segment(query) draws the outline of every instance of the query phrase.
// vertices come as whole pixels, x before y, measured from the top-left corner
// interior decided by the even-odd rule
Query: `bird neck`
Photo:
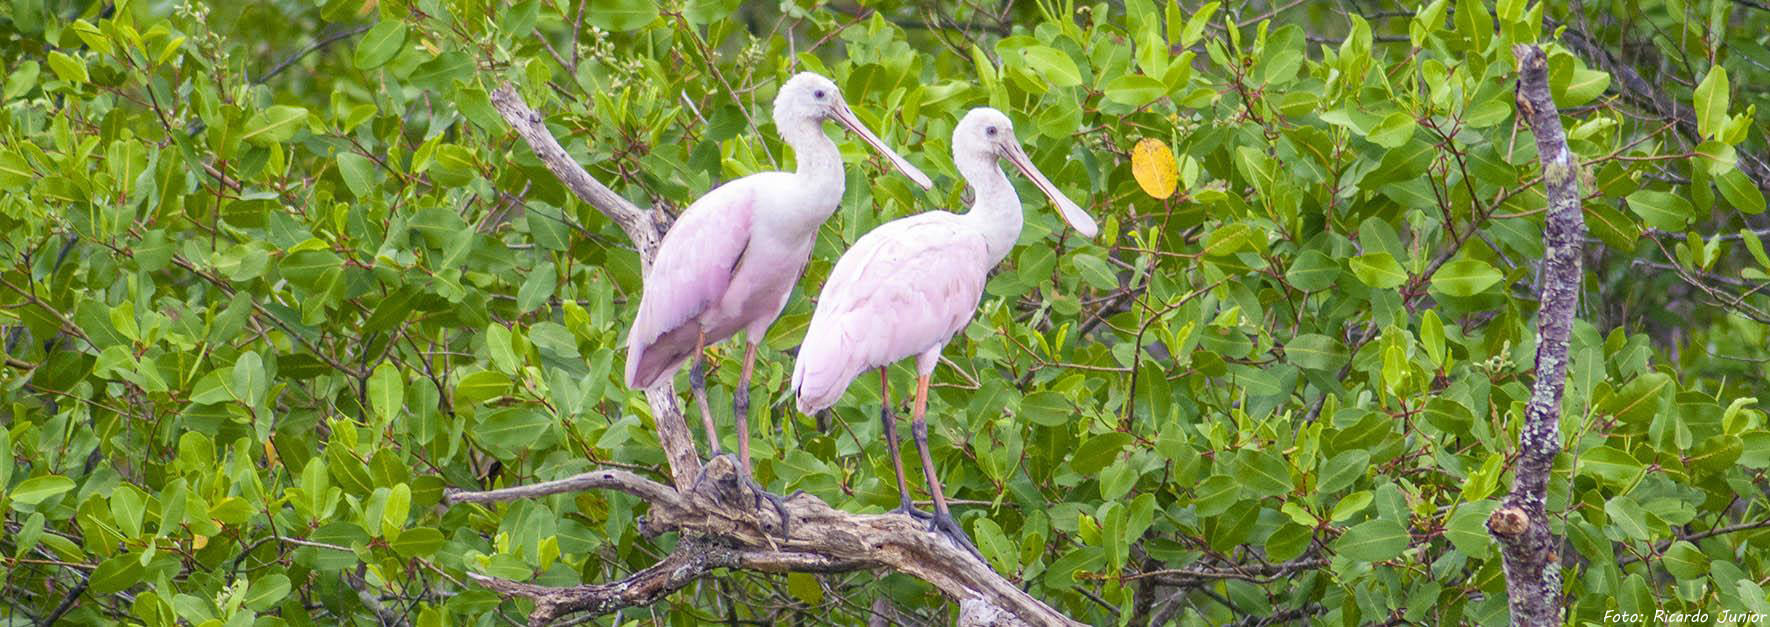
[[[794,150],[797,166],[794,174],[798,180],[800,191],[819,201],[812,204],[822,209],[824,215],[818,216],[820,222],[835,210],[844,191],[844,175],[842,158],[836,145],[824,131],[822,121],[818,119],[801,119],[780,128],[781,137]]]
[[[1013,186],[993,156],[981,156],[961,160],[956,164],[961,174],[972,187],[974,194],[973,203],[966,216],[986,239],[993,265],[1005,257],[1018,240],[1023,224],[1022,206]]]

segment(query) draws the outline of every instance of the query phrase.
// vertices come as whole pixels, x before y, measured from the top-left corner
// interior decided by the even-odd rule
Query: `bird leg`
[[[925,474],[929,484],[935,508],[935,512],[930,523],[930,529],[941,533],[969,552],[981,562],[987,562],[950,513],[929,452],[925,414],[929,377],[926,373],[919,376],[913,410],[912,429]]]
[[[880,415],[890,457],[895,470],[897,483],[900,493],[900,505],[890,513],[903,513],[916,519],[929,519],[931,515],[914,508],[910,496],[900,452],[895,417],[892,413],[887,372],[886,368],[879,368],[882,404]]]
[[[754,475],[751,460],[748,425],[749,389],[758,345],[749,342],[745,352],[741,374],[737,389],[734,394],[734,417],[739,438],[738,443],[739,458],[745,475]]]
[[[755,482],[751,457],[748,426],[749,400],[749,389],[757,351],[757,344],[748,342],[745,354],[739,384],[734,396],[734,417],[738,434],[738,447],[742,481],[746,482],[755,496],[754,506],[760,510],[763,501],[767,500],[772,506],[781,521],[781,537],[787,539],[790,528],[790,521],[783,498],[767,491],[759,484]]]
[[[698,409],[702,416],[707,436],[709,449],[709,458],[721,455],[721,447],[706,395],[705,382],[705,335],[703,330],[698,336],[693,364],[690,371],[690,381],[693,394]]]

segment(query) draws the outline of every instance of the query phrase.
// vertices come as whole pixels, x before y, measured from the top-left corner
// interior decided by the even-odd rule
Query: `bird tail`
[[[700,330],[699,324],[692,320],[665,333],[649,343],[641,341],[630,334],[628,355],[625,371],[626,383],[630,389],[648,389],[662,378],[671,375],[685,361],[692,356]]]
[[[827,408],[838,402],[848,386],[860,371],[855,365],[861,363],[856,355],[846,354],[841,337],[840,324],[820,324],[814,315],[813,323],[809,329],[797,355],[792,381],[799,411],[808,415]]]

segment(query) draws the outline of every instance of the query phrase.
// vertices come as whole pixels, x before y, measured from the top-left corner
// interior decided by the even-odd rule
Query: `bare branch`
[[[525,141],[549,170],[578,197],[610,218],[626,233],[640,251],[642,260],[647,270],[662,237],[651,214],[639,208],[598,181],[572,159],[547,128],[540,114],[529,107],[511,85],[504,85],[491,93],[491,101],[500,114]]]
[[[658,224],[652,213],[642,210],[595,179],[566,152],[547,128],[541,115],[526,104],[513,86],[507,84],[496,89],[491,95],[492,103],[504,119],[524,140],[549,171],[579,198],[607,216],[621,228],[633,243],[639,254],[643,271],[648,274],[662,237]],[[646,392],[660,440],[670,463],[672,479],[677,490],[686,490],[700,472],[699,458],[676,399],[672,380],[665,379]]]
[[[799,493],[785,501],[792,523],[792,536],[781,540],[772,514],[761,516],[754,506],[756,496],[740,479],[738,465],[729,457],[718,457],[705,465],[705,473],[688,492],[667,495],[651,507],[645,525],[649,531],[678,530],[684,538],[677,551],[656,565],[617,583],[554,588],[477,576],[473,579],[500,593],[531,598],[537,603],[534,624],[546,623],[569,611],[600,613],[659,601],[668,593],[717,568],[736,568],[771,573],[805,572],[832,573],[882,567],[923,579],[960,603],[983,603],[998,609],[1000,614],[977,610],[977,617],[1010,616],[1020,625],[1077,625],[1012,584],[943,536],[929,532],[924,523],[901,514],[859,515],[838,511],[815,497]],[[526,491],[532,496],[559,493],[570,481],[584,487],[668,492],[665,486],[637,479],[656,488],[630,480],[586,479],[614,471],[599,471]],[[521,489],[497,490],[500,497],[509,497]],[[466,501],[459,492],[449,497],[452,502]]]
[[[1519,64],[1517,101],[1520,117],[1529,123],[1537,145],[1548,201],[1540,288],[1535,380],[1520,433],[1520,451],[1512,491],[1487,522],[1489,532],[1501,546],[1513,625],[1561,624],[1561,580],[1557,541],[1550,531],[1546,511],[1547,486],[1552,462],[1560,450],[1559,420],[1568,362],[1569,340],[1580,291],[1584,231],[1578,175],[1548,83],[1546,55],[1539,47],[1522,45],[1513,48]]]
[[[574,492],[598,489],[611,489],[629,493],[659,505],[681,508],[676,493],[669,487],[639,476],[631,472],[615,469],[603,469],[563,479],[515,487],[479,492],[449,490],[445,492],[444,501],[449,504],[464,503],[485,503],[516,500],[569,492]]]
[[[520,596],[532,600],[536,606],[529,616],[531,624],[546,624],[562,616],[577,612],[587,612],[592,615],[603,615],[626,607],[647,605],[658,601],[715,569],[731,567],[737,565],[736,552],[703,539],[690,537],[684,539],[677,549],[656,564],[614,583],[584,585],[560,588],[529,584],[476,574],[468,575],[472,580],[505,597]]]

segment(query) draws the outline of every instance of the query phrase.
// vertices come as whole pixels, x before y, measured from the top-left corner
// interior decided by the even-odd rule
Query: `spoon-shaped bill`
[[[839,123],[858,136],[875,150],[885,156],[900,171],[926,190],[932,189],[932,182],[930,178],[900,155],[887,146],[884,142],[861,123],[844,103],[838,103],[834,108],[833,118]]]
[[[1087,238],[1093,238],[1099,230],[1096,222],[1080,207],[1060,192],[1055,185],[1033,166],[1030,159],[1017,143],[1011,141],[1005,143],[1005,157],[1039,188],[1054,204],[1062,218],[1081,235]]]

